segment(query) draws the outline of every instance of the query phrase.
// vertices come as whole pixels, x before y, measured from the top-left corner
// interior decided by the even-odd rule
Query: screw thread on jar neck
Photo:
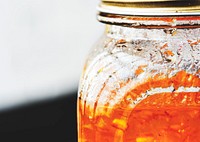
[[[105,14],[99,13],[97,17],[100,22],[113,25],[125,26],[129,27],[140,28],[178,28],[200,28],[200,16],[176,16],[168,17],[158,16],[154,17],[140,16],[129,16],[119,15]]]

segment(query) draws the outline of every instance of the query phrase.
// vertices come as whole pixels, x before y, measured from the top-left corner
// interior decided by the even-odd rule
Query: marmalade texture
[[[115,26],[109,26],[105,35],[92,51],[86,63],[82,77],[79,90],[78,107],[78,138],[79,142],[199,142],[200,140],[200,48],[200,28],[170,29],[144,29]]]

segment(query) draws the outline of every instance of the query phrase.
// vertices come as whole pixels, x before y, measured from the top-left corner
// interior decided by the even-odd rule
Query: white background
[[[100,24],[96,19],[96,8],[99,1],[95,0],[0,0],[0,110],[6,108],[17,105],[33,101],[37,101],[43,99],[53,98],[71,91],[77,88],[79,78],[84,62],[84,60],[89,50],[102,34],[103,30],[103,24]]]

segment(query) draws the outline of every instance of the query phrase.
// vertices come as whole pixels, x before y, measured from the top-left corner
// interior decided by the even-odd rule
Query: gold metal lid
[[[102,13],[118,14],[123,15],[147,15],[153,16],[151,15],[165,16],[170,15],[168,16],[187,15],[200,15],[200,0],[101,0],[101,2],[98,8],[99,12]]]

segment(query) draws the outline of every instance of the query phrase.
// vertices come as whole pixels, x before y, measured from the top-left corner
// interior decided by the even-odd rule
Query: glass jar
[[[133,0],[103,0],[99,7],[98,20],[106,24],[106,30],[103,36],[90,53],[87,59],[80,82],[78,102],[78,138],[79,142],[200,142],[200,108],[200,14],[199,1],[160,1],[158,0],[152,1],[147,0],[143,2],[139,0],[136,2]]]

